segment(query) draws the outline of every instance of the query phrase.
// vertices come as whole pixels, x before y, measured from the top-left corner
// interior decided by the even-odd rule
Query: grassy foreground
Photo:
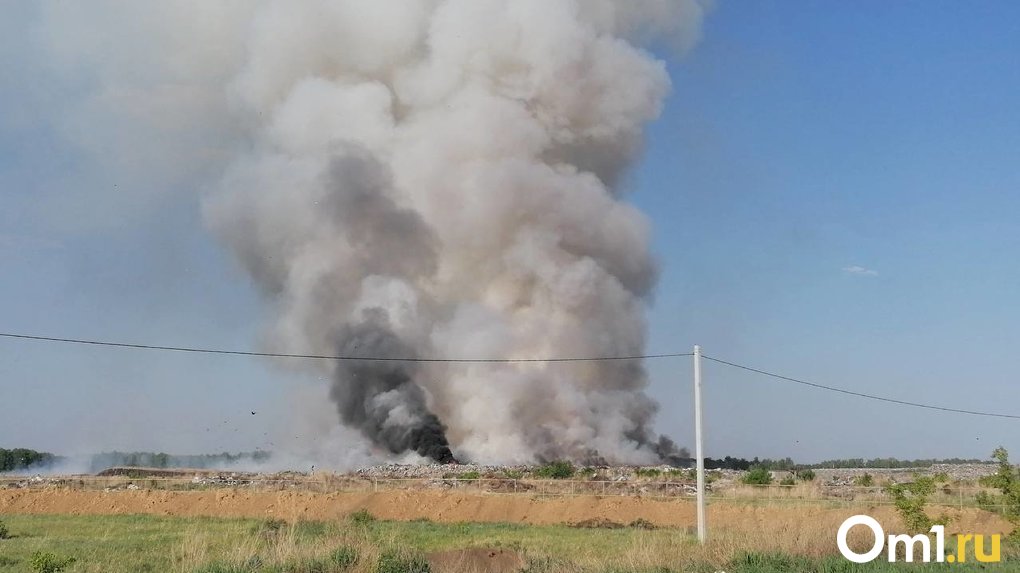
[[[632,527],[617,529],[582,529],[565,526],[536,526],[509,524],[441,524],[430,522],[383,522],[363,513],[341,522],[299,522],[295,524],[252,519],[182,518],[143,516],[2,515],[12,538],[0,540],[0,573],[47,571],[32,560],[35,553],[51,553],[58,563],[65,558],[75,558],[63,570],[68,573],[84,572],[277,573],[334,573],[342,571],[389,573],[423,573],[429,570],[425,557],[440,552],[469,548],[504,548],[521,557],[521,571],[532,573],[576,572],[651,573],[683,572],[702,573],[876,573],[918,571],[1020,571],[1020,557],[1006,550],[1002,564],[922,565],[875,563],[860,567],[838,557],[808,556],[755,552],[755,541],[722,538],[702,549],[684,530]],[[444,570],[457,571],[455,564]]]

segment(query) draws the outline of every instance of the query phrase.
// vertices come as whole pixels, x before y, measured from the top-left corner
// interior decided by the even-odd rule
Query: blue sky
[[[1010,3],[834,2],[721,2],[706,23],[703,41],[691,56],[670,66],[676,89],[663,120],[651,127],[647,158],[636,176],[636,202],[656,219],[657,245],[664,269],[653,322],[653,346],[685,347],[699,341],[708,353],[792,376],[861,391],[948,406],[1017,413],[1017,305],[1020,187],[1020,118],[1015,105],[1020,92],[1020,7]],[[1017,423],[919,411],[796,387],[708,365],[709,450],[797,457],[986,455],[993,444],[1020,446]],[[668,367],[655,367],[657,385],[664,388]],[[855,274],[842,270],[857,265],[878,274]]]
[[[631,200],[652,217],[662,274],[650,315],[652,352],[685,351],[698,342],[708,355],[851,390],[952,407],[1020,414],[1018,387],[1020,204],[1020,5],[1009,2],[721,2],[708,17],[699,46],[682,58],[664,52],[675,87],[661,119],[650,127],[644,157],[630,177]],[[0,116],[0,331],[244,349],[254,348],[265,310],[247,279],[201,226],[197,195],[154,192],[138,207],[139,187],[93,195],[93,186],[115,187],[116,180],[53,128],[46,115],[78,89],[74,81],[48,85],[17,44],[18,17],[1,26]],[[118,351],[0,340],[0,446],[25,446],[66,452],[137,448],[192,452],[251,449],[286,436],[292,389],[315,384],[256,360]],[[795,458],[985,456],[998,444],[1020,452],[1020,422],[918,410],[798,387],[709,363],[706,367],[707,454]],[[690,361],[679,359],[651,363],[652,395],[662,403],[659,429],[691,444]],[[23,6],[22,23],[34,15]]]

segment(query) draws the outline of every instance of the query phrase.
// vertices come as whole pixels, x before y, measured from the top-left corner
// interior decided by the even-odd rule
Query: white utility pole
[[[696,446],[697,497],[697,524],[698,538],[701,545],[706,542],[707,534],[705,508],[705,475],[703,445],[702,418],[702,404],[701,391],[702,387],[701,364],[701,347],[695,344],[693,357],[694,367],[694,387]]]

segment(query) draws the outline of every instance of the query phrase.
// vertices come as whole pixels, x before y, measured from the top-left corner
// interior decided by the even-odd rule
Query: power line
[[[660,359],[693,356],[693,353],[669,353],[615,356],[580,357],[514,358],[438,358],[300,354],[261,352],[192,347],[169,346],[41,336],[0,332],[0,337],[15,339],[106,347],[206,354],[341,361],[432,363],[541,363],[564,362],[595,362]],[[901,400],[838,388],[781,375],[702,354],[702,358],[731,367],[814,388],[889,403],[933,410],[979,416],[1012,419],[1020,419],[1020,415],[1003,414],[945,407]]]
[[[819,384],[789,377],[742,365],[723,360],[702,354],[703,358],[725,365],[782,380],[829,391],[885,402],[927,409],[980,416],[1013,419],[1020,419],[1020,415],[1015,415],[951,408],[907,401],[867,394]]]
[[[38,336],[12,333],[0,333],[0,337],[38,341],[134,349],[210,354],[303,359],[342,361],[395,362],[424,363],[524,363],[547,362],[587,362],[641,360],[692,356],[692,353],[673,353],[615,356],[585,357],[516,358],[439,358],[391,357],[297,354],[243,351],[205,348],[168,346],[53,337]]]

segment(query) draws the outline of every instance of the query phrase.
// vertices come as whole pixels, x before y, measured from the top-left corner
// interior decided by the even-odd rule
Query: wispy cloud
[[[845,273],[853,275],[874,277],[879,275],[878,271],[857,265],[844,267],[842,270]]]

